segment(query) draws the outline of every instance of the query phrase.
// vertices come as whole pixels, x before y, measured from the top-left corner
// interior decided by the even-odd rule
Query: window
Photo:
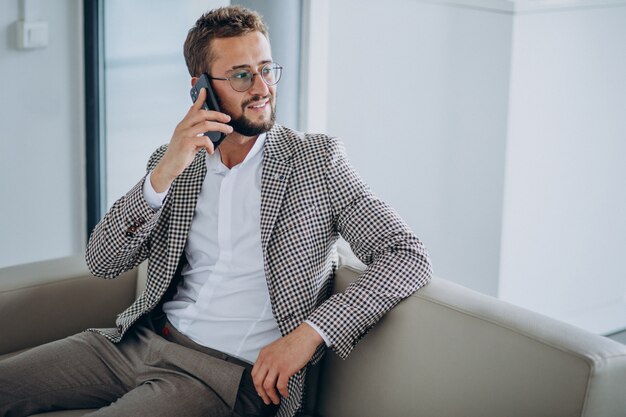
[[[230,4],[226,1],[193,0],[182,2],[163,0],[143,0],[130,2],[121,0],[109,0],[104,3],[104,89],[106,145],[106,209],[110,206],[144,176],[147,158],[159,146],[169,142],[175,126],[184,116],[191,103],[189,94],[190,78],[184,60],[182,47],[188,31],[202,13],[212,8]]]
[[[145,165],[150,154],[159,146],[169,142],[175,126],[184,116],[190,105],[190,78],[183,58],[183,44],[189,30],[202,13],[217,7],[229,5],[229,0],[188,0],[183,2],[167,0],[139,0],[131,2],[120,0],[107,0],[104,4],[104,78],[106,177],[106,205],[105,210],[137,183],[145,173]],[[260,12],[269,26],[274,59],[285,67],[280,88],[280,103],[277,108],[277,122],[298,128],[300,23],[301,2],[238,1],[237,3]]]

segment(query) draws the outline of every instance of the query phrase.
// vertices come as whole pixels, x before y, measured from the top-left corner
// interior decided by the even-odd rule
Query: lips
[[[269,99],[258,103],[249,105],[246,107],[253,109],[261,109],[265,107],[269,102]]]

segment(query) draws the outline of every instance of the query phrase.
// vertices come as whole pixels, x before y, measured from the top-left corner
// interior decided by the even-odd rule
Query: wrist
[[[308,323],[304,322],[300,326],[304,334],[306,339],[312,347],[317,348],[320,344],[324,343],[324,340],[317,330],[312,327]]]
[[[164,191],[168,190],[172,183],[175,178],[163,172],[161,165],[157,165],[151,174],[150,178],[150,182],[155,192],[160,193],[164,192]]]

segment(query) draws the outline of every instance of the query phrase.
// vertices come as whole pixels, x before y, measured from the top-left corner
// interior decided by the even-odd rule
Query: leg
[[[278,409],[277,405],[265,406],[255,390],[249,370],[245,370],[241,380],[239,391],[233,410],[217,393],[204,383],[192,376],[175,373],[164,375],[146,382],[134,389],[112,404],[93,413],[88,414],[89,417],[124,417],[128,416],[141,417],[169,417],[173,416],[182,417],[267,417],[274,416]]]
[[[276,415],[279,405],[269,404],[271,405],[265,405],[256,391],[250,370],[246,369],[243,374],[241,380],[234,409],[236,411],[235,416],[246,417],[268,417]]]
[[[115,349],[114,345],[100,335],[92,333],[81,333],[74,336],[38,347],[0,362],[0,416],[22,416],[49,410],[91,408],[98,408],[109,404],[128,390],[130,381],[123,375],[116,375],[104,359],[108,352]]]
[[[110,405],[87,415],[91,417],[169,417],[173,416],[182,417],[232,417],[231,409],[212,389],[193,377],[182,375],[169,375],[163,378],[148,381],[132,390]]]
[[[175,343],[156,334],[152,328],[138,327],[130,339],[120,350],[129,358],[137,356],[134,360],[137,386],[111,405],[88,415],[92,417],[119,417],[124,416],[143,417],[162,416],[219,417],[223,416],[242,417],[253,416],[257,417],[275,415],[277,406],[265,406],[254,388],[250,371],[242,366],[222,360],[200,351],[206,349],[199,346],[194,350],[194,343],[180,335]],[[144,346],[141,350],[135,349],[135,345]]]
[[[181,416],[214,417],[231,416],[236,390],[243,368],[169,341],[156,334],[153,328],[147,325],[137,327],[120,348],[121,352],[134,363],[134,387],[115,402],[88,415],[92,417],[114,417],[131,416],[136,417]]]

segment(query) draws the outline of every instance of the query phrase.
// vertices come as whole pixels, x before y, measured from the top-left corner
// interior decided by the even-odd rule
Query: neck
[[[254,145],[258,136],[246,137],[248,136],[243,136],[235,132],[233,132],[223,140],[219,147],[222,163],[229,169],[241,163],[245,158]]]

